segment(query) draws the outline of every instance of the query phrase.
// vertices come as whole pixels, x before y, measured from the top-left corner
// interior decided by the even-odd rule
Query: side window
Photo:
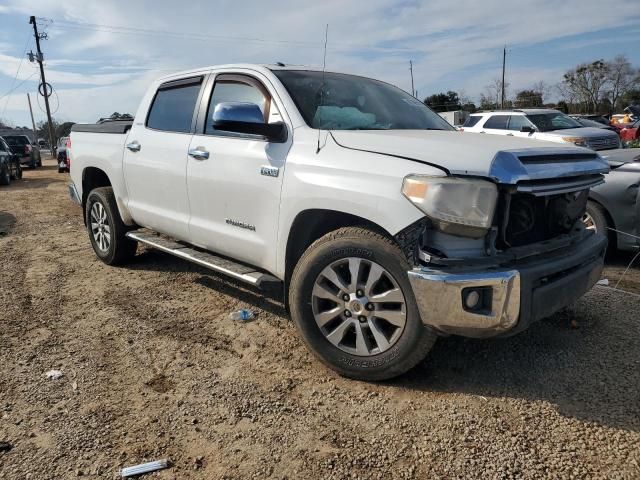
[[[463,127],[472,127],[476,125],[480,120],[482,117],[478,115],[470,115],[466,120],[463,125]]]
[[[486,121],[483,127],[489,129],[507,129],[507,123],[509,116],[507,115],[493,115]]]
[[[191,130],[192,121],[202,81],[201,77],[196,78],[181,80],[164,84],[159,87],[150,109],[147,119],[146,125],[150,128],[158,130],[187,133]]]
[[[521,128],[525,126],[530,127],[533,125],[529,122],[524,115],[511,115],[509,119],[508,129],[514,131],[521,131]]]
[[[219,133],[214,128],[212,122],[213,113],[217,105],[224,102],[231,102],[252,103],[257,105],[260,109],[263,115],[265,122],[270,123],[277,122],[282,120],[275,104],[268,92],[261,83],[251,77],[230,74],[228,75],[221,75],[216,79],[208,107],[205,128],[205,134],[214,134]]]
[[[7,151],[7,146],[6,148],[5,144],[3,140],[0,140],[0,151]]]

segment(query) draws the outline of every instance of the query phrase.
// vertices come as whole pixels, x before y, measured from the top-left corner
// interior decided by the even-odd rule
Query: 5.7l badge
[[[279,173],[279,169],[278,167],[266,166],[261,166],[261,175],[273,177],[278,177]]]

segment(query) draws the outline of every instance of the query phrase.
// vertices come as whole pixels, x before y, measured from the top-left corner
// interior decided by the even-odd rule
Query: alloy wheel
[[[587,211],[583,216],[582,220],[585,225],[586,229],[589,230],[593,231],[597,234],[597,227],[593,218]]]
[[[343,351],[356,356],[370,356],[379,354],[389,349],[399,340],[406,325],[407,309],[405,297],[397,282],[389,272],[380,265],[372,261],[356,257],[350,257],[335,261],[323,269],[316,279],[312,291],[312,309],[315,321],[325,338],[336,347]]]
[[[94,202],[91,208],[91,230],[95,243],[102,252],[108,251],[111,241],[111,230],[105,208],[100,202]]]

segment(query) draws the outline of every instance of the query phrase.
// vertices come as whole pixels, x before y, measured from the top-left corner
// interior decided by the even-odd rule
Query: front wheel
[[[410,266],[399,248],[389,238],[365,228],[348,227],[329,233],[310,246],[296,266],[291,279],[289,297],[293,319],[308,347],[328,366],[344,376],[368,381],[385,380],[402,374],[424,359],[437,337],[434,331],[423,325],[407,275]]]
[[[88,232],[92,246],[97,256],[105,263],[109,265],[115,265],[124,263],[129,260],[136,254],[137,243],[126,237],[127,228],[122,221],[117,206],[112,187],[100,187],[91,191],[87,199],[85,218]]]

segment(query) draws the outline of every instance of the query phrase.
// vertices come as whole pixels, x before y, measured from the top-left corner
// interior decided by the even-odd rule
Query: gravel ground
[[[40,171],[26,171],[24,180],[0,189],[0,353],[0,441],[10,442],[12,450],[0,453],[0,479],[117,478],[120,467],[168,457],[174,466],[144,478],[577,478],[640,479],[640,297],[597,287],[572,307],[512,338],[482,341],[453,338],[441,339],[423,364],[394,382],[367,384],[340,378],[319,364],[302,345],[280,302],[166,255],[140,248],[135,262],[125,268],[108,268],[95,258],[83,228],[80,210],[67,199],[66,174],[59,174],[50,163]],[[244,306],[256,311],[257,320],[243,325],[227,319],[228,313]],[[616,282],[631,257],[618,254],[604,276]],[[619,285],[640,295],[640,272],[635,266]],[[43,375],[50,369],[62,370],[64,377],[52,381]]]

